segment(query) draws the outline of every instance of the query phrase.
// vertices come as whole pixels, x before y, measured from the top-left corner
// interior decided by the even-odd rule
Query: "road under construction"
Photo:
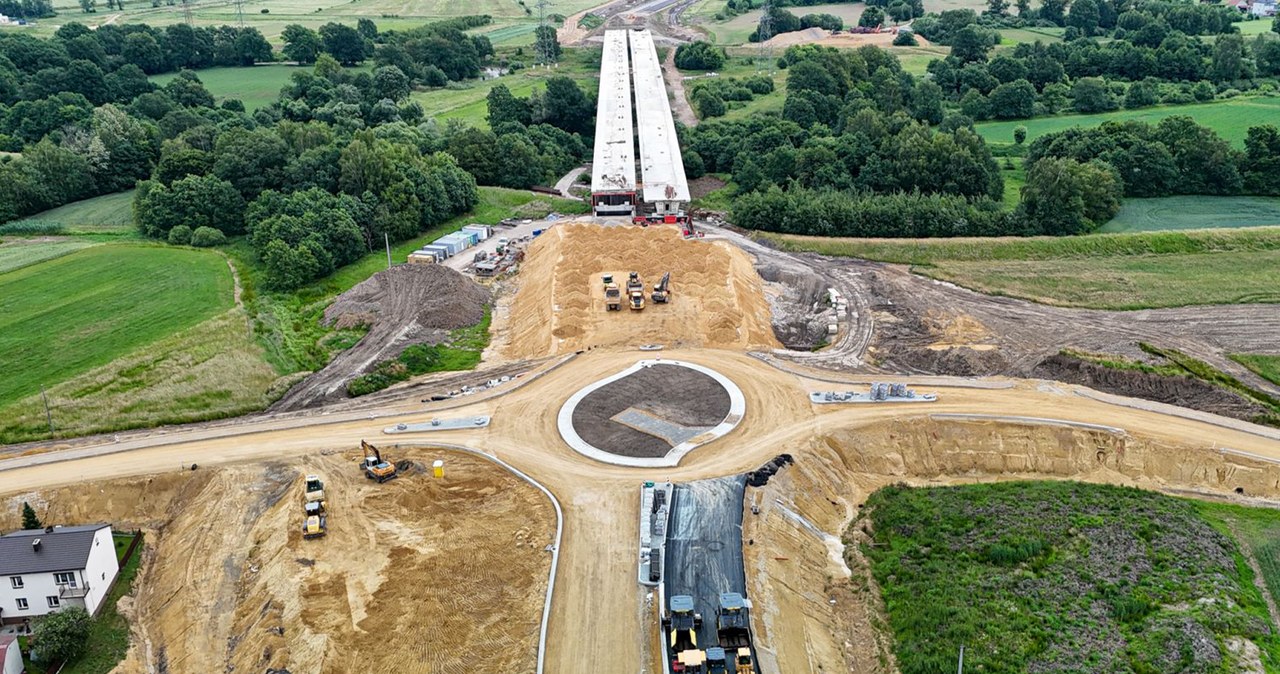
[[[610,30],[605,32],[597,103],[596,134],[593,159],[591,203],[596,216],[626,216],[645,222],[683,223],[688,221],[686,210],[690,197],[679,141],[652,34],[649,30]],[[636,165],[638,156],[640,170],[638,183]]]
[[[327,598],[348,597],[337,604],[315,603],[296,615],[286,597],[275,614],[284,636],[274,652],[294,671],[342,672],[344,640],[322,635],[396,624],[383,611],[403,612],[416,587],[463,587],[468,598],[493,584],[519,589],[516,596],[493,595],[481,614],[449,607],[450,591],[419,612],[426,625],[448,613],[456,628],[477,638],[457,645],[456,667],[420,671],[467,671],[507,664],[485,638],[512,628],[503,616],[518,614],[534,622],[550,578],[555,581],[538,656],[547,672],[592,672],[608,661],[622,671],[659,671],[661,605],[650,587],[637,582],[636,523],[642,481],[687,483],[751,472],[784,452],[795,459],[764,487],[747,487],[742,524],[750,540],[742,549],[753,644],[761,672],[829,672],[837,662],[864,662],[875,672],[875,620],[859,613],[856,595],[828,603],[829,579],[843,577],[840,536],[869,492],[894,482],[932,484],[1018,478],[1068,478],[1201,493],[1240,500],[1280,497],[1280,439],[1269,430],[1228,419],[1093,392],[1083,387],[1004,378],[896,377],[876,374],[876,381],[908,384],[939,396],[930,404],[818,405],[809,395],[866,378],[840,368],[823,369],[715,332],[705,340],[644,352],[653,335],[640,329],[586,351],[535,358],[495,358],[473,377],[482,382],[498,369],[517,376],[511,383],[468,398],[422,403],[422,389],[393,389],[371,398],[304,410],[31,447],[0,461],[0,492],[14,501],[78,498],[77,518],[126,517],[156,498],[154,488],[123,492],[120,485],[159,484],[182,475],[215,475],[218,488],[174,493],[171,512],[203,512],[202,499],[256,492],[254,475],[283,464],[326,475],[331,488],[329,535],[313,544],[321,559],[286,551],[262,558],[278,544],[268,531],[229,528],[226,523],[254,523],[260,509],[227,505],[210,515],[225,523],[210,527],[204,515],[181,525],[203,536],[181,539],[162,527],[148,580],[152,589],[137,598],[143,663],[169,652],[168,672],[223,668],[227,639],[259,634],[252,621],[265,588],[286,580],[294,558],[314,560]],[[555,412],[576,392],[654,355],[700,365],[736,383],[745,398],[745,412],[734,430],[686,454],[678,465],[658,468],[615,465],[585,456],[564,443]],[[564,509],[560,543],[556,546],[527,499],[503,507],[510,535],[461,515],[504,492],[473,482],[474,502],[414,475],[381,486],[358,477],[359,443],[397,425],[460,417],[489,417],[488,426],[395,435],[395,456],[426,464],[435,459],[456,463],[446,446],[466,447],[501,460],[547,489]],[[600,282],[594,270],[554,283],[555,264],[522,269],[511,312],[495,312],[495,330],[502,333],[526,301],[552,307]],[[747,304],[764,301],[753,269],[728,266],[721,283],[679,288],[696,303],[668,305],[688,324],[726,287],[736,286]],[[411,548],[431,549],[440,524],[467,536],[475,564],[402,564]],[[239,580],[205,600],[185,561],[195,554],[228,563]],[[490,575],[511,553],[482,556],[479,545],[507,541],[522,555],[521,582]],[[726,244],[684,240],[654,228],[629,228],[661,239],[673,255],[704,255]],[[425,503],[453,504],[451,514],[428,527],[409,509]],[[248,621],[206,626],[205,614],[219,604]],[[416,644],[389,641],[382,650],[410,661],[422,653]],[[529,255],[559,258],[567,241],[553,237]],[[576,235],[606,239],[619,228],[581,225]],[[403,540],[380,552],[388,560],[369,568],[369,554],[389,537]],[[264,573],[281,574],[267,585],[235,589]],[[320,619],[332,612],[358,611],[350,621]],[[533,646],[520,664],[520,672],[535,668]],[[641,266],[620,250],[619,268]],[[369,509],[402,519],[379,522]],[[197,636],[211,645],[203,650],[190,645]],[[159,613],[158,605],[189,608]],[[704,602],[713,588],[696,591]]]

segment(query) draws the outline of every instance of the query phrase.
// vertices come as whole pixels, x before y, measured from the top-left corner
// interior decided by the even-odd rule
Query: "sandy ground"
[[[746,254],[729,244],[682,239],[676,226],[607,226],[573,223],[551,228],[531,243],[515,296],[499,303],[499,313],[509,313],[509,319],[495,329],[494,349],[509,358],[532,358],[600,347],[650,344],[747,349],[767,349],[779,346],[771,331],[769,307],[761,292],[761,282]],[[643,311],[608,312],[605,307],[601,274],[612,273],[619,284],[625,284],[629,271],[638,271],[645,283],[646,307]],[[672,272],[672,300],[666,305],[654,305],[648,297],[654,283],[666,272]]]
[[[754,468],[781,452],[793,453],[801,466],[818,457],[846,475],[857,474],[868,486],[888,480],[1034,476],[1086,478],[1229,495],[1238,486],[1250,495],[1280,497],[1280,464],[1217,450],[1224,446],[1280,461],[1280,442],[1261,436],[1076,395],[1072,387],[1016,382],[1010,389],[937,388],[942,400],[929,406],[811,406],[805,392],[831,387],[769,366],[746,354],[706,349],[666,352],[672,357],[712,367],[734,380],[747,396],[747,413],[742,423],[726,437],[690,453],[679,468],[641,469],[598,464],[572,451],[556,436],[554,412],[573,391],[652,353],[601,349],[582,355],[514,392],[456,410],[456,414],[493,414],[491,427],[433,434],[429,441],[464,444],[490,451],[542,482],[561,498],[565,519],[559,578],[549,626],[548,672],[593,672],[601,661],[632,663],[631,671],[653,660],[645,594],[635,582],[634,522],[638,481],[648,479],[682,480],[731,474]],[[226,427],[173,433],[105,447],[127,451],[68,462],[0,470],[0,493],[22,492],[76,482],[154,473],[157,467],[199,460],[202,466],[244,463],[261,472],[263,461],[291,461],[331,448],[347,451],[379,428],[397,420],[423,421],[421,413],[366,419],[311,420],[310,425],[278,431],[270,418],[246,423],[229,436]],[[932,420],[929,416],[942,413],[1015,415],[1064,419],[1125,428],[1121,434],[1083,433],[1054,425],[1032,433],[1021,424]],[[839,526],[808,513],[823,532],[839,533]],[[937,440],[957,428],[966,429],[949,445]],[[786,625],[793,616],[783,613],[776,625]],[[414,650],[394,648],[402,658]],[[801,592],[821,591],[798,584]],[[402,441],[428,440],[407,435]]]
[[[362,478],[354,452],[317,454],[285,460],[123,479],[12,497],[4,511],[14,513],[23,499],[33,501],[51,522],[107,519],[144,528],[149,538],[138,594],[127,610],[138,618],[135,645],[119,672],[263,671],[271,668],[302,672],[394,671],[411,672],[533,671],[550,555],[544,549],[553,539],[556,517],[543,493],[484,459],[443,450],[405,450],[392,452],[392,459],[412,459],[418,467],[382,486]],[[326,480],[330,529],[323,539],[306,541],[301,536],[303,474],[318,473]],[[446,478],[437,481],[421,468],[437,458],[446,460]]]

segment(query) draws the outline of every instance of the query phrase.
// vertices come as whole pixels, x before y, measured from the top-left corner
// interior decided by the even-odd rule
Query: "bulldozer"
[[[375,480],[380,483],[384,483],[398,477],[396,466],[382,458],[378,449],[366,441],[361,440],[361,445],[364,455],[362,468],[367,478]]]
[[[605,295],[606,309],[609,311],[619,311],[621,308],[621,294],[618,285],[614,283],[608,283],[605,288]]]
[[[670,272],[666,272],[659,283],[654,286],[651,298],[654,303],[668,303],[670,299]]]
[[[313,539],[325,536],[327,532],[327,517],[324,515],[311,515],[306,518],[302,527],[303,539]]]

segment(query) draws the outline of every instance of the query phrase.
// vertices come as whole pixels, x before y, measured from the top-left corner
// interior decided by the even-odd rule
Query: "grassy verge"
[[[1241,148],[1249,127],[1264,123],[1264,119],[1280,114],[1280,98],[1252,97],[1241,97],[1222,101],[1185,105],[1163,106],[1133,110],[1125,110],[1089,115],[1066,115],[999,122],[986,122],[975,125],[979,134],[992,143],[1012,143],[1014,127],[1026,126],[1028,143],[1039,136],[1077,126],[1087,127],[1096,126],[1108,121],[1141,121],[1153,124],[1166,117],[1177,115],[1191,116],[1200,124],[1211,128],[1224,138]]]
[[[417,345],[409,347],[396,358],[376,363],[372,372],[353,379],[347,386],[348,393],[353,396],[366,395],[383,389],[412,377],[435,372],[467,370],[474,369],[479,363],[490,338],[489,329],[492,313],[487,309],[483,318],[477,325],[452,331],[446,341],[436,345]]]
[[[223,258],[211,252],[158,246],[106,245],[89,248],[0,276],[0,370],[8,374],[0,380],[0,405],[8,404],[87,371],[132,352],[136,348],[195,325],[232,307],[232,277]]]
[[[1244,354],[1230,354],[1229,357],[1265,379],[1280,386],[1280,355]]]
[[[1196,505],[1204,517],[1216,526],[1221,532],[1232,536],[1253,555],[1261,572],[1266,590],[1274,600],[1280,600],[1280,511],[1262,508],[1253,508],[1221,503],[1200,502]]]
[[[1233,638],[1248,639],[1258,646],[1268,672],[1280,666],[1280,639],[1273,633],[1265,600],[1237,543],[1202,515],[1196,502],[1130,488],[1063,482],[1017,482],[936,488],[886,487],[871,496],[866,513],[874,525],[874,543],[863,547],[883,594],[902,674],[953,671],[961,646],[965,647],[966,670],[999,674],[1030,671],[1222,672],[1243,670],[1242,663],[1220,643]],[[1256,516],[1277,525],[1280,511],[1256,511]]]
[[[757,237],[788,251],[803,251],[913,265],[918,272],[990,294],[1018,297],[1053,305],[1121,310],[1206,304],[1280,302],[1272,272],[1280,263],[1280,228],[1110,234],[1069,237],[921,239],[842,239],[756,233]]]
[[[130,559],[120,570],[116,581],[99,614],[93,621],[84,655],[62,669],[61,674],[106,674],[114,669],[127,653],[129,641],[129,623],[117,610],[116,605],[121,597],[130,594],[141,562],[142,550],[140,544]]]

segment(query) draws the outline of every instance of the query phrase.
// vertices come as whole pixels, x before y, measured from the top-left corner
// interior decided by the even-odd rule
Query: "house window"
[[[55,573],[55,583],[58,585],[65,585],[73,588],[77,587],[75,575],[72,571],[67,573]]]
[[[21,589],[24,587],[24,583],[22,577],[18,576],[10,577],[11,585],[13,589]]]
[[[28,610],[28,602],[26,598],[16,598],[17,610]]]
[[[60,601],[59,597],[55,596],[47,596],[47,603],[49,608],[54,609],[58,608],[60,605]]]

